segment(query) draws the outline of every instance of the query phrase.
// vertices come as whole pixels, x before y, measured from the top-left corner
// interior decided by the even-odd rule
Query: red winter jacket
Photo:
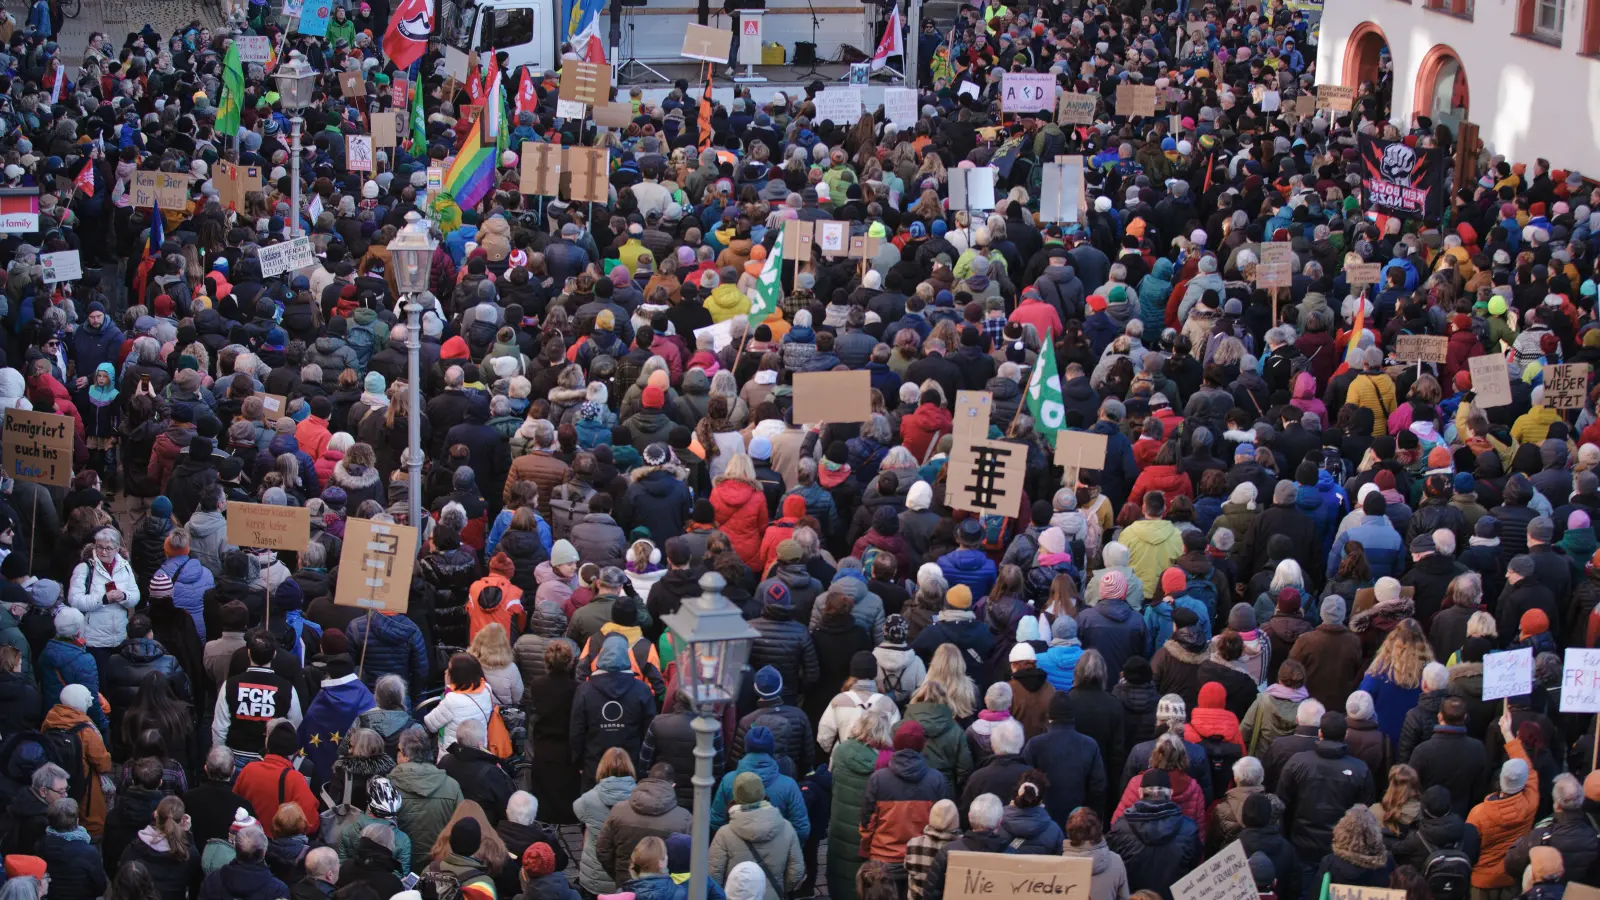
[[[1204,795],[1200,784],[1184,772],[1172,770],[1169,774],[1172,786],[1172,799],[1180,808],[1185,816],[1196,823],[1202,834],[1207,825],[1207,814]],[[1144,772],[1140,772],[1131,779],[1125,787],[1112,819],[1113,824],[1139,799]]]
[[[761,542],[768,518],[765,494],[761,487],[742,481],[728,479],[720,482],[713,488],[710,497],[715,513],[715,523],[729,538],[734,549],[745,563],[754,571],[761,571]]]
[[[1225,741],[1237,744],[1242,754],[1246,751],[1238,718],[1226,708],[1226,688],[1219,681],[1203,684],[1199,692],[1197,708],[1191,712],[1190,723],[1186,726],[1184,739],[1197,745],[1205,737],[1219,737]]]
[[[289,760],[281,756],[269,754],[262,759],[245,766],[235,782],[234,791],[254,808],[259,824],[269,839],[275,837],[272,825],[273,817],[283,803],[298,803],[308,822],[315,821],[319,814],[317,801],[304,776],[292,768]]]
[[[920,463],[926,456],[929,445],[934,441],[935,435],[947,435],[951,433],[953,420],[950,412],[937,404],[923,403],[916,410],[901,421],[901,430],[902,444]]]
[[[1474,331],[1469,328],[1450,334],[1447,346],[1447,359],[1444,366],[1444,386],[1447,391],[1454,391],[1454,381],[1456,373],[1469,369],[1468,359],[1484,355],[1484,351]]]
[[[1177,496],[1182,495],[1194,499],[1194,490],[1192,480],[1188,474],[1178,471],[1177,467],[1172,465],[1150,465],[1140,473],[1128,498],[1128,502],[1139,505],[1148,492],[1162,492],[1169,504]]]

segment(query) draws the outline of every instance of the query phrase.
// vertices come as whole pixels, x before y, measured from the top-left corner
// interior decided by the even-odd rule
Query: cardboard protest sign
[[[372,172],[374,165],[374,142],[372,137],[368,135],[346,135],[346,167],[349,171],[366,172]]]
[[[351,517],[347,521],[335,595],[335,604],[386,613],[402,613],[407,610],[418,545],[418,532],[414,527]]]
[[[634,119],[630,102],[624,101],[617,103],[605,103],[595,105],[591,111],[591,117],[597,126],[609,128],[626,128]]]
[[[1346,266],[1344,270],[1347,281],[1351,286],[1380,284],[1382,264],[1378,263],[1360,263]]]
[[[1003,112],[1018,113],[1049,111],[1053,106],[1057,87],[1054,73],[1018,72],[1006,72],[1002,74],[1001,97]]]
[[[1063,125],[1079,124],[1084,125],[1093,124],[1096,110],[1098,106],[1099,96],[1095,94],[1062,93],[1058,99],[1057,110],[1057,123]]]
[[[825,257],[835,257],[847,255],[848,251],[849,224],[843,221],[823,220],[815,223],[816,242]]]
[[[862,371],[840,372],[799,373],[794,376],[792,421],[812,424],[825,422],[832,423],[866,422],[872,417],[870,372]]]
[[[245,208],[246,196],[249,192],[262,190],[264,170],[259,166],[235,165],[220,159],[215,165],[211,180],[219,195],[219,201],[225,209],[241,210]]]
[[[362,72],[340,72],[339,77],[342,98],[357,98],[366,96],[366,86]]]
[[[1090,859],[1055,856],[954,851],[950,852],[943,900],[998,900],[1005,897],[1050,896],[1071,899],[1087,897],[1094,865]]]
[[[134,206],[138,208],[153,208],[158,201],[163,210],[178,211],[188,209],[190,175],[151,171],[135,171],[133,178],[132,189]]]
[[[315,258],[308,238],[303,235],[284,242],[260,248],[258,255],[263,277],[271,278],[288,271],[300,269],[314,264]]]
[[[1236,840],[1211,858],[1203,862],[1187,875],[1172,885],[1173,900],[1258,900],[1259,894],[1250,870],[1248,859],[1241,842]]]
[[[693,332],[697,342],[702,338],[711,338],[713,342],[713,351],[719,353],[723,349],[733,343],[732,328],[733,319],[727,319],[720,323],[697,329]]]
[[[784,245],[784,260],[795,260],[799,263],[811,263],[815,236],[813,222],[801,220],[790,220],[785,223],[782,234]]]
[[[383,148],[392,148],[398,145],[398,131],[397,114],[393,111],[371,113],[371,144],[376,147]]]
[[[1518,649],[1485,655],[1483,661],[1483,682],[1482,699],[1486,701],[1530,694],[1532,690],[1533,668],[1533,654],[1531,646]]]
[[[547,196],[557,196],[559,192],[563,162],[562,147],[547,143],[522,142],[519,156],[519,193]]]
[[[1421,335],[1401,335],[1397,338],[1395,358],[1407,362],[1417,362],[1444,363],[1447,358],[1449,338],[1443,336]]]
[[[1328,109],[1336,111],[1348,111],[1353,108],[1354,96],[1354,89],[1338,85],[1322,85],[1317,87],[1317,95],[1316,104],[1318,109]]]
[[[1107,447],[1107,435],[1083,431],[1061,430],[1056,433],[1054,464],[1069,468],[1097,470],[1104,468]]]
[[[964,390],[957,392],[956,409],[953,421],[952,433],[959,439],[963,438],[980,440],[985,439],[988,435],[993,404],[992,394],[987,391],[974,391]]]
[[[1404,890],[1334,884],[1329,886],[1328,900],[1406,900],[1407,894]]]
[[[83,274],[79,250],[67,250],[40,254],[39,259],[42,269],[42,279],[44,283],[49,284],[74,281],[82,278]]]
[[[1288,242],[1265,242],[1260,245],[1259,263],[1266,265],[1287,265],[1292,267],[1296,260],[1292,245]]]
[[[561,99],[578,102],[591,106],[604,105],[610,98],[610,66],[606,64],[567,60],[561,67],[558,95]]]
[[[816,121],[831,121],[838,125],[847,127],[854,124],[860,117],[862,110],[861,90],[857,87],[824,89],[815,96],[814,101],[817,110]]]
[[[1584,407],[1588,384],[1589,366],[1586,362],[1562,365],[1548,366],[1543,368],[1544,388],[1544,405],[1550,408],[1560,410]]]
[[[273,421],[287,414],[287,398],[282,395],[270,394],[257,392],[252,395],[262,399],[264,416],[269,421]]]
[[[264,64],[269,60],[271,53],[271,38],[264,36],[241,36],[234,39],[239,47],[239,59],[242,64],[260,63]]]
[[[229,502],[226,512],[226,538],[228,543],[240,547],[278,549],[296,551],[304,550],[309,541],[310,524],[308,511],[304,507],[280,506],[269,504]]]
[[[1255,266],[1255,282],[1257,287],[1265,289],[1284,288],[1290,288],[1293,284],[1293,268],[1291,264],[1261,262]]]
[[[568,149],[568,164],[571,175],[570,188],[571,200],[578,202],[609,202],[609,149],[601,147],[573,147]]]
[[[6,475],[16,480],[65,487],[71,483],[73,463],[75,420],[71,417],[8,407],[4,415],[3,469]]]
[[[1023,494],[1023,486],[1027,465],[1027,447],[1019,443],[1000,441],[957,439],[947,464],[948,478],[946,502],[949,507],[979,514],[1017,515]]]
[[[881,247],[880,239],[866,235],[851,235],[848,240],[848,246],[847,257],[858,259],[872,259],[876,257]]]
[[[1580,648],[1567,648],[1564,655],[1560,713],[1600,713],[1600,649]]]
[[[884,88],[884,106],[887,120],[903,129],[913,127],[918,119],[917,90],[909,88]]]
[[[1116,115],[1129,118],[1154,116],[1156,103],[1156,88],[1152,85],[1139,85],[1123,84],[1118,86],[1116,93]]]
[[[680,55],[689,58],[709,62],[727,64],[731,49],[733,34],[729,31],[691,23],[687,25]]]
[[[1508,367],[1505,357],[1496,353],[1469,358],[1468,362],[1474,394],[1473,407],[1483,409],[1493,408],[1510,404],[1512,399]]]
[[[1315,115],[1316,109],[1316,96],[1309,94],[1301,94],[1296,97],[1295,107],[1294,111],[1297,117],[1302,118],[1309,118]]]

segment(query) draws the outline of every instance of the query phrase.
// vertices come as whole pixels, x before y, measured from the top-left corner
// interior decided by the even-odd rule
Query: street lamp
[[[291,238],[298,236],[299,232],[301,183],[300,174],[301,138],[303,122],[302,113],[311,103],[317,74],[311,65],[306,62],[301,52],[292,50],[288,61],[281,65],[273,75],[277,82],[281,104],[291,115],[292,148],[291,153],[291,196],[292,214],[289,233]]]
[[[753,640],[760,634],[749,626],[738,609],[722,595],[726,581],[713,571],[700,577],[701,596],[685,600],[678,612],[661,617],[673,636],[681,685],[693,702],[696,764],[692,782],[695,791],[689,900],[705,900],[707,893],[710,806],[715,782],[713,777],[714,741],[719,728],[718,714],[722,706],[733,701],[739,692]]]
[[[422,307],[416,298],[428,289],[432,260],[437,244],[428,233],[426,223],[416,223],[399,231],[387,248],[390,253],[397,288],[407,300],[408,400],[408,499],[408,525],[421,529],[421,514],[422,451],[420,436],[421,396],[420,345]]]

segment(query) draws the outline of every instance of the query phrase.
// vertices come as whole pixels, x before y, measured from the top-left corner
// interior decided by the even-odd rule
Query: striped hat
[[[148,596],[169,598],[173,596],[174,591],[172,578],[168,574],[158,571],[152,578],[148,586]]]

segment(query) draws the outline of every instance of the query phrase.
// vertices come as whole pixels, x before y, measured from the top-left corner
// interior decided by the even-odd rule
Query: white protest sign
[[[308,237],[301,236],[282,243],[260,248],[258,255],[263,277],[273,277],[290,270],[297,270],[314,264],[315,260]]]
[[[1600,713],[1600,649],[1570,648],[1565,651],[1560,706],[1560,713]]]
[[[1056,81],[1053,73],[1007,72],[1002,74],[1002,111],[1010,113],[1049,111],[1055,109]]]
[[[1530,694],[1532,690],[1533,666],[1533,652],[1531,646],[1499,653],[1486,654],[1483,660],[1483,700],[1491,700]]]
[[[43,281],[47,284],[79,280],[83,275],[79,250],[70,250],[41,254],[39,259],[43,269]]]
[[[861,89],[854,87],[832,88],[818,93],[814,99],[817,111],[816,121],[832,121],[835,125],[846,126],[853,125],[859,118],[862,110]]]
[[[582,102],[560,99],[558,97],[556,114],[558,118],[576,120],[585,118],[586,107]]]
[[[713,342],[713,350],[718,353],[725,348],[733,343],[732,326],[733,319],[729,319],[715,325],[693,330],[697,342],[704,337],[710,337]]]
[[[373,138],[366,135],[347,135],[346,167],[349,171],[372,172],[374,163]]]
[[[241,63],[247,64],[254,63],[265,63],[269,60],[271,53],[271,38],[264,36],[242,36],[236,39],[240,50],[239,56]]]
[[[884,105],[886,118],[892,123],[902,128],[914,127],[918,117],[917,100],[917,91],[909,88],[885,88],[884,93]]]
[[[1254,879],[1251,874],[1248,859],[1240,841],[1236,840],[1214,856],[1202,863],[1187,875],[1172,885],[1173,900],[1256,900],[1259,896]]]

